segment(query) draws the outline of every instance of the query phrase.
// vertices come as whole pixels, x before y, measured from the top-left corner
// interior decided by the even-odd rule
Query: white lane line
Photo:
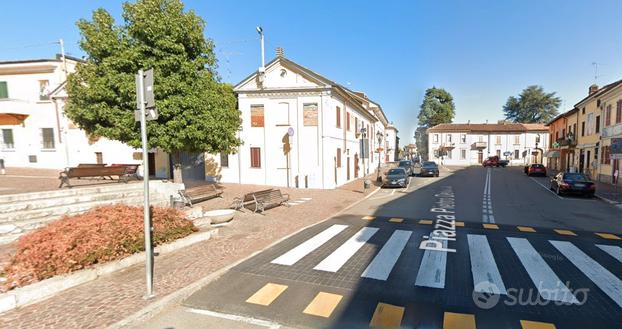
[[[549,241],[552,245],[568,259],[582,272],[604,292],[622,308],[622,281],[597,262],[588,256],[573,244],[567,241]]]
[[[368,227],[364,227],[342,245],[316,266],[313,269],[330,272],[336,272],[360,249],[378,230],[378,228]]]
[[[270,328],[271,329],[277,329],[281,328],[281,325],[277,323],[259,319],[248,317],[231,314],[222,313],[205,310],[199,309],[195,309],[191,308],[186,310],[187,312],[209,316],[229,320],[236,321],[253,325]]]
[[[471,264],[471,268],[473,279],[474,290],[478,292],[486,293],[501,294],[506,295],[507,293],[499,271],[486,236],[484,235],[477,235],[467,234]]]
[[[542,298],[549,300],[570,303],[578,304],[579,302],[568,288],[563,284],[559,278],[527,240],[523,238],[516,238],[508,237],[507,239],[516,254],[539,292]]]
[[[364,271],[361,276],[363,277],[385,281],[387,279],[404,248],[412,233],[411,231],[395,230],[389,239],[384,245],[380,251]]]
[[[436,251],[428,249],[424,253],[417,276],[415,284],[417,286],[437,288],[444,288],[445,284],[445,277],[447,256],[447,252],[440,251]],[[442,248],[447,248],[447,241],[443,239],[442,244],[443,244]]]
[[[545,189],[549,192],[556,196],[558,198],[563,200],[564,198],[558,195],[549,188],[542,184],[537,180],[532,177],[529,177],[531,180],[535,182],[539,185]]]
[[[319,233],[312,238],[306,241],[272,261],[271,263],[283,265],[292,265],[310,253],[347,228],[347,225],[335,224]]]
[[[622,262],[622,248],[617,246],[605,245],[595,245],[599,248],[618,260],[620,262]]]

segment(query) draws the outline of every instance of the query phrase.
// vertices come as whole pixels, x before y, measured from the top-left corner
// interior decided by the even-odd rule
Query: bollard
[[[367,179],[365,181],[364,179],[363,185],[364,183],[364,188],[365,190],[369,189],[371,185],[371,181]]]
[[[308,188],[308,175],[305,175],[305,188]]]
[[[0,175],[5,175],[5,168],[4,159],[0,159]]]
[[[298,188],[299,188],[299,175],[296,175],[295,178],[295,187]]]

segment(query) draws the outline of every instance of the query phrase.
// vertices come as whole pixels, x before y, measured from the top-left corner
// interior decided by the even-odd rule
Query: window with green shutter
[[[8,98],[8,86],[6,81],[0,81],[0,99],[4,99]]]
[[[43,149],[54,149],[55,147],[54,134],[54,129],[52,128],[41,128],[42,141],[42,145]]]

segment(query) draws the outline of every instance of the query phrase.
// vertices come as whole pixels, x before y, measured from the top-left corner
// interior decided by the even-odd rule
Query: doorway
[[[358,154],[355,154],[354,157],[354,174],[355,178],[358,178],[359,176],[359,161]]]
[[[155,157],[155,153],[151,152],[149,152],[148,155],[148,170],[149,176],[156,176],[156,168]]]
[[[350,157],[347,157],[347,181],[351,180],[350,179]]]
[[[483,153],[484,152],[480,151],[478,153],[478,162],[480,165],[483,161]]]

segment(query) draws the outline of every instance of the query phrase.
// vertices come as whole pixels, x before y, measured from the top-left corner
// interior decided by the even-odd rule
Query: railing
[[[474,148],[485,148],[487,147],[487,143],[485,142],[474,142],[473,145]]]
[[[573,138],[560,138],[556,140],[556,142],[560,147],[565,146],[576,146],[577,144],[576,140]]]

